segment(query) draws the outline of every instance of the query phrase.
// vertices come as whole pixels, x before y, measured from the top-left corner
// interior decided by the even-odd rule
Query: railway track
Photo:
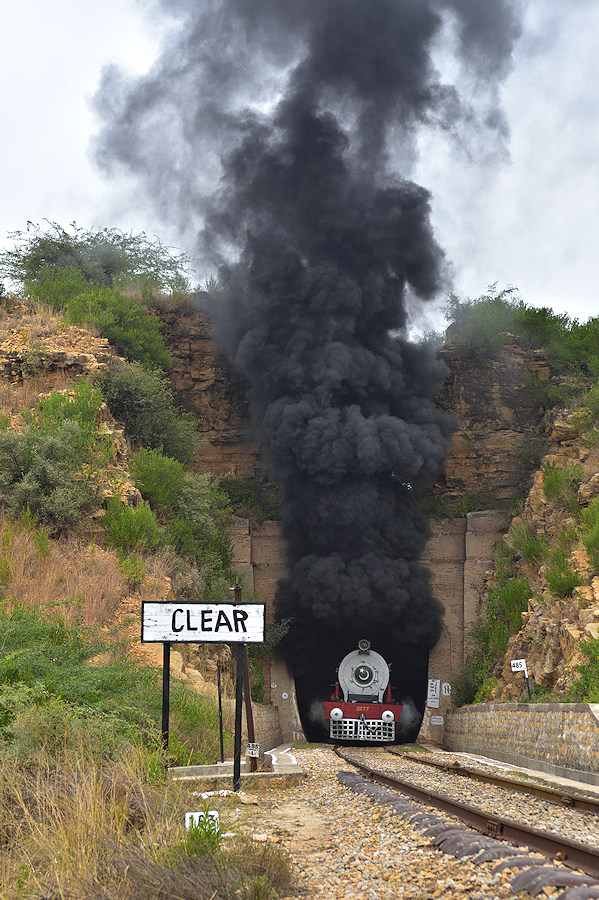
[[[571,814],[585,817],[586,842],[556,832],[555,828],[542,828],[524,822],[520,819],[497,809],[509,810],[511,801],[504,785],[492,789],[505,792],[503,803],[491,798],[492,811],[482,803],[466,803],[463,798],[467,775],[465,771],[449,773],[440,768],[435,773],[436,785],[424,785],[413,770],[421,761],[405,763],[405,755],[395,756],[368,751],[337,747],[337,754],[359,771],[363,784],[353,781],[357,776],[348,776],[347,785],[358,792],[369,793],[377,802],[394,803],[390,791],[394,791],[460,820],[484,837],[470,839],[465,829],[445,820],[438,820],[429,812],[421,811],[420,820],[436,843],[443,849],[466,856],[481,853],[488,858],[505,859],[498,864],[523,869],[515,878],[515,887],[535,892],[534,888],[545,879],[545,883],[566,887],[564,898],[599,897],[599,818],[595,812],[577,812]],[[557,863],[559,868],[546,864],[547,860],[527,855],[529,851],[540,853]],[[530,799],[541,807],[547,803],[557,803],[557,798]],[[376,794],[382,790],[387,796]],[[583,875],[570,869],[583,871]]]
[[[388,748],[387,752],[420,765],[425,765],[439,770],[443,772],[466,777],[487,784],[506,788],[513,791],[520,792],[537,797],[549,803],[553,803],[559,806],[589,812],[599,816],[599,800],[589,796],[566,790],[558,789],[542,784],[529,781],[522,781],[502,775],[484,772],[458,762],[453,763],[429,758],[425,755],[417,755],[392,748]]]

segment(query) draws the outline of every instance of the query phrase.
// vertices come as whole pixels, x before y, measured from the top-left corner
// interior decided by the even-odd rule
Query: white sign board
[[[189,812],[185,813],[185,825],[186,831],[189,831],[191,827],[200,825],[201,823],[216,830],[219,825],[219,812],[216,810],[210,810],[206,811]]]
[[[511,662],[511,668],[512,672],[518,672],[522,671],[527,678],[528,676],[527,665],[525,659],[512,659]]]
[[[442,696],[446,697],[451,696],[451,683],[443,682],[441,687],[442,691],[441,689]]]
[[[142,642],[166,642],[204,643],[212,642],[235,643],[264,643],[265,617],[265,603],[223,603],[142,601]]]
[[[444,717],[440,715],[435,715],[430,717],[430,723],[431,725],[442,726],[444,723]]]
[[[429,679],[428,683],[427,706],[431,708],[439,708],[440,704],[440,679]]]

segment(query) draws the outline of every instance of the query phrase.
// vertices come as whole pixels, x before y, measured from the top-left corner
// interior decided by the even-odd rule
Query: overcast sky
[[[509,158],[490,169],[471,162],[440,138],[422,138],[416,180],[432,191],[435,232],[453,265],[455,291],[464,296],[479,296],[490,283],[517,287],[526,303],[548,306],[582,320],[599,313],[597,268],[599,235],[599,3],[595,0],[530,0],[524,4],[523,32],[515,51],[513,70],[502,90],[503,105],[510,127]],[[105,65],[115,63],[133,74],[145,71],[158,53],[165,26],[147,17],[148,4],[129,0],[22,0],[17,4],[1,0],[3,41],[0,59],[2,102],[0,246],[9,246],[8,232],[26,229],[27,221],[40,222],[45,218],[65,225],[75,220],[81,226],[113,226],[157,236],[166,243],[182,246],[178,236],[138,202],[125,182],[101,176],[91,160],[90,142],[98,126],[90,104]]]

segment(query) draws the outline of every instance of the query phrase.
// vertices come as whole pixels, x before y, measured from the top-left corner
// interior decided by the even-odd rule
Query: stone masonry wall
[[[420,561],[431,570],[433,592],[445,608],[441,636],[429,656],[429,679],[439,681],[440,685],[449,686],[464,663],[469,649],[468,636],[480,611],[480,590],[484,573],[490,567],[494,543],[504,532],[507,522],[503,511],[470,512],[465,518],[431,520],[431,535]],[[440,744],[443,739],[443,716],[451,707],[451,695],[441,693],[437,706],[426,707],[419,739]]]
[[[481,755],[519,766],[532,768],[554,775],[599,785],[599,704],[538,704],[492,703],[461,708],[446,714],[444,747],[450,750]]]

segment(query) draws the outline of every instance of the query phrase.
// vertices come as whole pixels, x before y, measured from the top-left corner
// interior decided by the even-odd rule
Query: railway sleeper
[[[561,893],[554,895],[554,900],[599,900],[599,884],[595,878],[570,869],[546,864],[547,858],[522,855],[522,848],[501,842],[436,814],[424,811],[413,801],[395,797],[392,791],[369,780],[358,774],[347,772],[340,772],[337,777],[339,782],[357,794],[366,796],[374,802],[390,807],[418,830],[429,836],[440,850],[460,858],[471,857],[474,864],[503,859],[492,871],[498,873],[502,867],[523,869],[511,879],[511,887],[515,894],[524,891],[535,897],[547,888],[566,888]]]

